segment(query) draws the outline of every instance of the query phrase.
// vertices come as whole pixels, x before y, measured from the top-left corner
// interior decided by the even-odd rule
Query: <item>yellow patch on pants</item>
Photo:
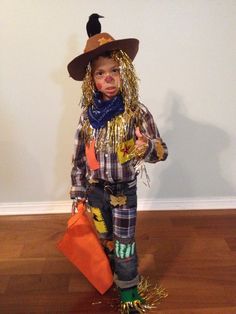
[[[115,196],[111,194],[110,197],[110,204],[114,206],[118,206],[116,205],[120,206],[125,205],[127,202],[127,196],[123,195]]]
[[[96,228],[99,233],[105,233],[107,232],[107,228],[100,209],[95,207],[91,207],[91,211],[93,215],[93,220]]]

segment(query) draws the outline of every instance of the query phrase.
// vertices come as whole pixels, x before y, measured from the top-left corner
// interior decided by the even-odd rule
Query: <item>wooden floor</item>
[[[236,313],[236,210],[198,211],[170,211],[138,212],[137,237],[138,249],[140,260],[140,273],[150,277],[152,282],[158,281],[168,290],[169,296],[151,313],[166,314],[225,314]],[[69,215],[62,215],[6,216],[0,217],[0,314],[7,314],[36,314],[116,313],[117,297],[115,289],[110,289],[102,298],[79,272],[76,268],[67,261],[56,248],[56,243],[63,234]]]

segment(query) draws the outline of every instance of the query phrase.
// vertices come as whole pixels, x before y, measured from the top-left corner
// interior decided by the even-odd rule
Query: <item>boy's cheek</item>
[[[98,91],[99,89],[99,92],[102,88],[102,84],[100,83],[96,83],[96,87]]]

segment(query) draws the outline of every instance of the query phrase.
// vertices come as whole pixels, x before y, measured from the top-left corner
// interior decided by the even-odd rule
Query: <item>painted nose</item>
[[[105,79],[106,82],[108,83],[112,82],[113,78],[111,77],[113,76],[107,75]]]

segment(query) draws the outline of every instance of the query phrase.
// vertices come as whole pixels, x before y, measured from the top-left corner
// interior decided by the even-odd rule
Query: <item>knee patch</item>
[[[132,208],[125,206],[122,207],[124,208],[115,208],[113,211],[113,221],[114,219],[113,228],[115,237],[120,238],[124,238],[129,239],[134,238],[135,234],[136,218],[136,207]]]
[[[91,211],[93,216],[93,220],[96,228],[99,233],[105,233],[107,232],[107,228],[103,217],[100,209],[95,207],[91,207]]]
[[[125,243],[120,241],[116,239],[115,242],[115,253],[117,257],[121,259],[125,259],[130,257],[134,255],[135,253],[135,242],[133,241],[129,243]]]

